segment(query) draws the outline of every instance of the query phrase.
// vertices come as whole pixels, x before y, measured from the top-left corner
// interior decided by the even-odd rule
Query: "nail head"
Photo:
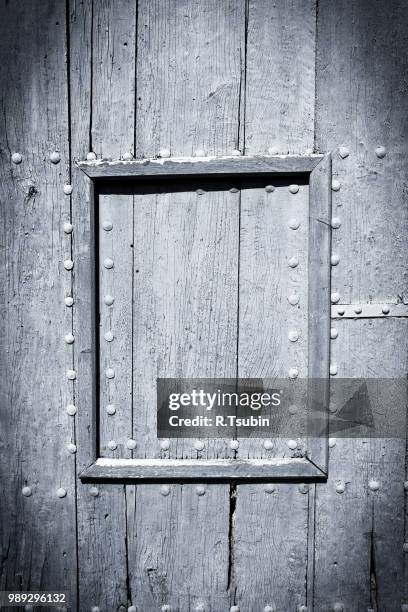
[[[108,404],[106,407],[106,411],[108,415],[114,415],[116,413],[116,409],[114,405],[112,404]]]
[[[63,189],[64,194],[68,195],[72,194],[73,188],[74,187],[70,184],[64,184]]]
[[[64,266],[65,270],[70,271],[73,269],[74,265],[73,261],[69,259],[68,259],[64,261]]]
[[[297,194],[299,190],[299,185],[295,184],[291,184],[290,186],[289,184],[289,189],[290,193],[295,194]]]
[[[72,233],[73,229],[73,225],[71,223],[67,222],[65,222],[63,228],[65,233],[68,234]]]
[[[109,450],[113,451],[117,449],[117,442],[114,440],[110,440],[107,445]]]
[[[77,409],[75,405],[71,404],[70,404],[66,406],[66,411],[69,416],[73,416],[77,413]]]
[[[49,157],[50,161],[54,164],[58,164],[60,161],[61,157],[59,153],[60,152],[55,151],[51,153]]]
[[[26,497],[30,497],[32,495],[32,491],[30,487],[28,486],[24,486],[22,489],[22,495]]]
[[[66,489],[62,488],[58,488],[57,491],[57,495],[59,498],[63,498],[66,497],[67,493]]]
[[[13,153],[11,157],[12,162],[17,165],[21,163],[22,161],[22,157],[20,153],[16,152],[17,153]]]

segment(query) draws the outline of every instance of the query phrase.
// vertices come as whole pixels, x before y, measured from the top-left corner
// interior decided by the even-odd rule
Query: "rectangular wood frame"
[[[78,165],[87,177],[89,188],[88,210],[81,217],[84,226],[77,235],[90,235],[90,245],[75,245],[81,254],[81,265],[77,267],[77,273],[93,279],[88,295],[78,296],[81,303],[89,306],[87,310],[81,308],[82,325],[92,327],[92,341],[93,387],[87,391],[92,418],[87,424],[92,442],[87,450],[90,463],[80,476],[83,482],[112,482],[205,481],[209,482],[320,481],[327,479],[328,452],[328,433],[330,318],[331,189],[331,163],[330,154],[303,156],[250,156],[190,158],[169,158],[132,161],[109,161],[103,160],[79,162]],[[308,444],[304,458],[238,459],[126,459],[98,457],[98,416],[96,372],[99,357],[96,353],[97,321],[94,210],[98,203],[98,186],[101,182],[130,180],[137,181],[164,178],[204,176],[209,177],[269,177],[307,175],[309,180],[309,251],[308,302],[308,411],[319,405],[319,419],[308,419]],[[80,283],[83,288],[87,283]]]

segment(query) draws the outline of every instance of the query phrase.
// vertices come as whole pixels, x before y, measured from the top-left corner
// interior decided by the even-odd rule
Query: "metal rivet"
[[[239,189],[235,187],[233,187],[229,189],[229,192],[232,193],[238,193],[239,191]]]
[[[236,149],[232,151],[231,155],[234,156],[241,156],[242,154],[242,152],[240,150]]]
[[[50,161],[54,164],[58,164],[60,161],[61,157],[59,153],[60,152],[55,151],[51,153],[49,157]]]
[[[291,218],[289,221],[289,227],[293,230],[297,230],[300,226],[300,222],[295,218]]]
[[[265,188],[265,190],[267,193],[271,193],[275,191],[275,187],[272,185],[266,185]]]
[[[104,339],[108,342],[112,342],[114,338],[113,332],[109,331],[104,334]]]
[[[344,612],[344,605],[340,602],[336,602],[333,606],[333,612]]]
[[[93,152],[88,152],[87,157],[86,155],[86,159],[89,161],[93,161],[97,159],[95,158],[97,158],[95,153]]]
[[[64,194],[69,195],[71,194],[73,190],[73,186],[70,184],[64,184],[63,189]]]
[[[299,261],[297,257],[292,257],[289,261],[288,263],[289,267],[294,268],[298,266],[299,265]]]
[[[380,487],[380,483],[378,481],[374,480],[370,480],[369,482],[369,486],[370,490],[374,491],[378,491]]]
[[[113,296],[109,295],[104,296],[104,301],[105,305],[111,306],[114,302],[114,300]]]
[[[390,307],[387,305],[382,306],[382,310],[381,308],[383,314],[389,314],[390,310]]]
[[[73,261],[69,259],[65,260],[63,265],[64,265],[65,270],[69,271],[73,269],[74,265]]]
[[[160,488],[160,494],[164,496],[168,496],[170,492],[170,487],[167,485],[162,485]]]
[[[14,164],[20,164],[22,161],[22,157],[20,153],[17,152],[12,154],[11,159]]]
[[[292,342],[296,342],[299,338],[299,332],[295,330],[290,330],[288,334],[288,339]]]
[[[235,450],[237,450],[239,447],[239,441],[237,440],[231,440],[229,444],[230,449]]]
[[[264,488],[265,493],[270,494],[272,494],[276,489],[275,485],[272,483],[267,483]]]
[[[297,406],[293,404],[294,405],[289,406],[288,411],[291,415],[293,415],[297,413],[298,409],[298,407]]]
[[[332,339],[336,339],[338,336],[338,330],[334,328],[331,328],[330,333],[331,340]]]
[[[70,442],[67,446],[67,449],[69,453],[74,454],[77,452],[77,448],[75,444],[71,443]]]
[[[99,606],[94,606],[91,608],[91,612],[100,612],[100,610]]]
[[[122,157],[122,160],[127,161],[131,161],[133,158],[133,154],[129,152],[125,152]]]
[[[337,365],[333,364],[331,364],[330,367],[330,375],[334,376],[337,375],[338,371]]]
[[[289,371],[289,377],[292,379],[294,379],[298,377],[299,373],[298,369],[296,368],[291,368]]]
[[[196,485],[195,491],[198,496],[202,496],[205,495],[206,491],[205,487],[202,485],[198,485],[197,487]]]
[[[336,442],[337,442],[335,438],[329,438],[328,442],[328,446],[331,448],[334,448],[332,447],[336,446]]]
[[[167,148],[163,148],[159,150],[159,152],[158,156],[162,158],[169,158],[171,154],[169,149]]]
[[[275,608],[272,607],[268,605],[264,607],[263,612],[275,612]]]
[[[64,298],[64,302],[67,307],[71,307],[73,305],[74,301],[72,297],[71,296],[67,296]]]
[[[75,370],[68,370],[66,374],[66,377],[70,380],[75,380],[76,378],[76,374]]]
[[[200,441],[202,440],[197,440],[194,444],[194,446],[195,450],[200,451],[202,451],[204,448],[204,442]]]
[[[230,612],[240,612],[240,609],[238,605],[234,605],[230,607]]]
[[[30,487],[28,486],[24,486],[21,491],[23,496],[28,497],[32,495],[32,491]]]
[[[127,439],[126,447],[130,450],[134,450],[137,446],[136,440],[130,439],[128,441]]]
[[[111,231],[113,227],[113,225],[112,221],[108,220],[104,220],[106,221],[103,221],[102,226],[105,231]]]
[[[304,494],[308,493],[309,489],[309,485],[305,484],[307,483],[303,483],[298,486],[298,488],[299,492],[303,494]]]
[[[337,266],[340,260],[340,257],[337,255],[332,255],[331,258],[331,265],[333,266]]]
[[[340,182],[338,180],[334,179],[332,182],[331,189],[334,191],[339,191],[341,186]]]
[[[279,150],[278,147],[274,146],[268,148],[268,154],[271,155],[277,155]]]
[[[385,147],[384,146],[380,146],[375,149],[375,153],[378,158],[384,158],[386,155],[387,151]]]
[[[266,451],[267,450],[272,450],[274,446],[273,441],[268,439],[264,441],[263,445]]]
[[[195,149],[194,156],[197,157],[205,157],[206,155],[204,149],[200,148],[196,150]]]
[[[116,413],[116,409],[114,405],[113,404],[109,404],[106,406],[106,410],[107,414],[112,415],[114,415]]]
[[[344,482],[342,481],[337,484],[335,489],[338,494],[341,494],[345,492],[346,486]]]
[[[66,411],[69,416],[73,416],[77,413],[77,409],[75,405],[71,404],[70,404],[66,406]]]
[[[337,313],[341,316],[343,316],[345,313],[345,308],[343,307],[338,307],[337,309]]]
[[[340,298],[340,294],[338,292],[335,292],[331,293],[331,302],[334,304],[339,302]]]
[[[66,224],[65,222],[63,228],[65,233],[68,234],[72,233],[73,229],[73,225],[71,223],[67,222]]]
[[[161,607],[161,612],[171,612],[171,606],[166,604]]]
[[[306,605],[300,605],[298,608],[298,612],[308,612],[307,607]]]
[[[347,147],[341,146],[340,145],[338,152],[340,157],[343,159],[349,156],[349,151]]]
[[[111,379],[113,379],[115,376],[115,372],[113,368],[107,368],[105,372],[106,378]]]
[[[196,190],[196,194],[199,195],[203,195],[205,192],[205,190],[201,188],[199,188]]]
[[[109,450],[113,451],[117,449],[117,444],[115,440],[110,440],[107,445]]]
[[[339,218],[337,217],[333,217],[332,220],[331,224],[332,228],[337,229],[341,226],[341,222]]]
[[[160,446],[161,450],[168,450],[170,447],[170,441],[167,439],[160,441]]]
[[[288,302],[292,305],[297,305],[299,302],[299,295],[295,294],[291,294],[288,298]]]
[[[288,440],[287,443],[288,448],[292,450],[294,450],[296,449],[298,445],[296,440]]]
[[[110,258],[105,258],[103,264],[106,269],[110,269],[113,268],[114,263],[112,259]]]
[[[65,341],[67,344],[71,344],[74,343],[75,339],[73,335],[70,333],[69,333],[65,335]]]
[[[290,186],[289,184],[289,189],[290,193],[295,194],[297,194],[299,190],[299,185],[295,184],[291,184]]]
[[[63,498],[66,497],[67,493],[66,489],[62,488],[58,488],[56,493],[59,498]]]
[[[361,314],[362,312],[362,307],[360,305],[356,305],[355,307],[354,305],[354,312],[357,314]]]

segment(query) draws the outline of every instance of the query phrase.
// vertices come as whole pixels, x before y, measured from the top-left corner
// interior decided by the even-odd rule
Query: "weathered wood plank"
[[[132,457],[132,448],[128,448],[132,435],[133,386],[132,382],[133,304],[133,194],[100,194],[98,201],[98,218],[99,248],[99,330],[100,361],[99,366],[99,395],[98,400],[100,429],[99,434],[99,455],[110,457]]]
[[[252,155],[266,153],[270,147],[281,153],[297,153],[304,154],[307,149],[313,149],[314,141],[315,52],[315,25],[316,21],[315,0],[283,0],[275,3],[268,0],[248,0],[248,11],[246,73],[245,106],[245,152]]]
[[[216,458],[225,455],[228,447],[222,439],[202,440],[204,447],[199,453],[194,447],[195,439],[171,439],[169,449],[162,450],[157,437],[156,378],[235,378],[236,368],[238,276],[239,194],[219,190],[211,185],[206,185],[204,190],[178,184],[179,191],[168,193],[166,185],[143,190],[135,195],[134,254],[135,258],[134,301],[135,316],[133,326],[134,343],[133,360],[134,392],[134,438],[138,444],[134,456],[141,457],[186,458]]]
[[[343,603],[345,609],[361,609],[396,610],[404,603],[403,578],[404,503],[405,439],[358,438],[348,439],[332,433],[333,439],[329,460],[329,478],[326,485],[316,485],[315,589],[315,610],[324,612],[338,602]],[[338,366],[338,376],[345,378],[405,378],[407,357],[407,321],[392,319],[374,319],[376,320],[336,321],[338,337],[332,341],[332,362]],[[397,419],[401,426],[401,435],[406,430],[405,407],[399,407],[394,402],[384,406],[382,411]],[[370,479],[379,482],[379,491],[372,491],[369,486]],[[345,485],[345,492],[336,492],[337,485]],[[330,410],[335,411],[335,401]],[[332,429],[337,424],[332,420]],[[376,435],[381,435],[381,427]]]
[[[250,0],[248,4],[246,79],[244,114],[245,119],[242,134],[245,138],[240,147],[246,154],[256,155],[268,152],[302,154],[313,147],[314,111],[315,17],[315,1],[297,2],[285,1],[277,3]],[[305,604],[307,596],[306,562],[314,563],[308,555],[307,525],[308,521],[308,493],[302,495],[295,484],[279,487],[279,509],[274,516],[269,514],[264,504],[271,501],[260,485],[237,486],[237,510],[241,518],[236,524],[234,535],[238,550],[234,557],[233,588],[237,589],[236,603],[243,609],[261,609],[266,605],[272,605],[270,598],[277,598],[277,609],[290,610],[295,608],[296,603]],[[272,341],[276,347],[281,343],[282,331],[278,329]],[[254,580],[248,580],[248,567]],[[256,371],[253,367],[251,375],[255,376]],[[284,562],[294,558],[294,563]],[[254,519],[247,520],[251,513]]]
[[[139,0],[137,37],[138,41],[137,68],[136,153],[138,158],[155,156],[163,149],[167,149],[173,155],[190,155],[200,150],[209,155],[231,154],[238,146],[241,83],[245,49],[245,3],[241,1],[194,0],[179,2],[172,0]]]
[[[222,481],[239,480],[255,481],[276,480],[324,480],[327,476],[307,459],[294,457],[284,458],[274,458],[243,460],[237,459],[233,461],[220,459],[177,459],[112,459],[100,458],[80,475],[83,482],[115,480],[123,480],[137,481],[143,479],[152,481],[156,480],[175,481],[179,479],[188,480]]]
[[[374,316],[376,307],[365,304],[390,305],[406,302],[407,284],[406,256],[407,214],[403,193],[406,180],[407,127],[404,110],[406,94],[401,75],[405,73],[407,64],[406,37],[407,16],[405,3],[398,0],[385,4],[377,0],[342,1],[334,3],[324,0],[319,2],[318,23],[316,138],[318,150],[333,152],[333,177],[336,181],[333,193],[333,216],[338,218],[333,231],[332,253],[339,261],[332,269],[332,291],[340,293],[339,304],[359,304],[367,316]],[[399,609],[404,600],[400,578],[403,574],[401,548],[402,524],[400,511],[404,504],[402,486],[405,458],[404,440],[340,440],[331,451],[329,470],[330,479],[327,487],[318,487],[316,514],[317,515],[315,610],[326,610],[333,598],[343,601],[345,608],[389,610]],[[339,329],[339,338],[333,341],[333,359],[339,364],[337,376],[366,374],[375,377],[406,374],[406,320],[376,318],[351,321],[332,321],[332,327]],[[382,483],[377,495],[368,489],[367,482],[372,477]],[[344,495],[336,493],[334,487],[340,479],[348,482]],[[332,308],[337,313],[340,305]],[[333,532],[342,535],[335,538]]]
[[[230,154],[237,146],[239,127],[242,56],[245,45],[245,2],[219,2],[215,0],[184,2],[140,0],[138,19],[136,143],[136,157],[150,157],[167,148],[172,155],[191,156],[198,148],[211,155]],[[159,486],[127,486],[127,495],[137,497],[136,509],[128,507],[128,522],[131,526],[129,512],[134,514],[129,542],[132,602],[138,608],[147,610],[158,602],[180,602],[180,610],[193,609],[198,601],[210,602],[212,609],[227,609],[231,586],[228,582],[229,487],[225,485],[209,485],[208,498],[198,500],[194,484],[177,486],[179,492],[166,497],[159,494]],[[148,542],[148,556],[153,562],[145,561]],[[158,535],[146,540],[146,534]],[[185,584],[190,582],[190,596]],[[205,502],[205,519],[201,512]]]
[[[85,159],[88,152],[94,148],[99,155],[118,157],[123,153],[132,150],[134,125],[133,112],[129,114],[129,108],[134,108],[132,77],[134,73],[134,43],[124,35],[134,33],[136,2],[120,2],[120,12],[116,2],[98,2],[70,0],[69,11],[70,21],[71,143],[73,159]],[[126,610],[129,604],[127,585],[126,520],[124,487],[119,485],[98,485],[97,490],[78,481],[77,490],[78,520],[79,610],[89,610],[96,606],[103,610]],[[92,400],[95,395],[95,365],[92,361],[92,355],[96,348],[95,339],[91,333],[96,306],[93,300],[94,277],[93,264],[95,246],[93,241],[95,237],[93,199],[84,174],[74,165],[72,171],[73,192],[72,197],[75,273],[73,294],[76,343],[75,353],[77,374],[76,396],[77,410],[76,422],[78,441],[77,465],[79,473],[89,465],[89,457],[95,450],[96,407]],[[94,144],[90,137],[91,133],[95,139]]]
[[[78,165],[92,179],[105,178],[115,178],[164,177],[194,175],[237,175],[242,176],[248,174],[270,174],[291,175],[295,173],[310,173],[323,159],[323,155],[311,155],[301,156],[293,155],[241,156],[232,156],[180,158],[158,158],[129,161],[122,161],[118,160],[112,161],[103,160],[91,161],[80,161]]]
[[[3,0],[0,5],[0,52],[3,59],[0,69],[1,115],[1,196],[1,333],[4,344],[1,354],[2,383],[1,387],[2,475],[1,568],[0,587],[9,590],[59,590],[68,592],[74,609],[76,605],[75,482],[75,455],[69,452],[67,445],[74,442],[73,423],[64,410],[72,397],[72,382],[65,377],[73,362],[72,345],[64,342],[64,336],[73,330],[69,311],[64,304],[64,292],[70,290],[71,272],[65,271],[63,262],[71,256],[70,236],[64,232],[63,226],[69,219],[69,198],[63,193],[63,184],[69,177],[67,78],[65,59],[65,4],[47,1],[10,3]],[[50,160],[50,154],[57,150],[62,161],[54,165]],[[13,163],[12,154],[21,155],[21,163]],[[56,493],[59,488],[66,490],[66,496],[60,498]]]

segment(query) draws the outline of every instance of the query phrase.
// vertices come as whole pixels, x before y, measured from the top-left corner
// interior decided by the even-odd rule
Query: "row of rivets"
[[[54,151],[50,153],[49,157],[50,161],[54,164],[58,164],[60,162],[61,158],[60,154],[58,151]],[[11,155],[11,159],[14,164],[20,164],[22,161],[22,156],[20,153],[16,152]]]
[[[26,497],[30,497],[32,495],[32,491],[31,487],[28,486],[24,486],[21,491],[22,495]],[[67,494],[67,490],[63,488],[58,488],[56,492],[57,496],[60,498],[64,498]],[[99,494],[99,490],[95,487],[91,487],[89,490],[90,495],[96,498]],[[72,452],[76,452],[76,447],[75,450],[69,451]],[[76,445],[72,445],[73,448]]]

